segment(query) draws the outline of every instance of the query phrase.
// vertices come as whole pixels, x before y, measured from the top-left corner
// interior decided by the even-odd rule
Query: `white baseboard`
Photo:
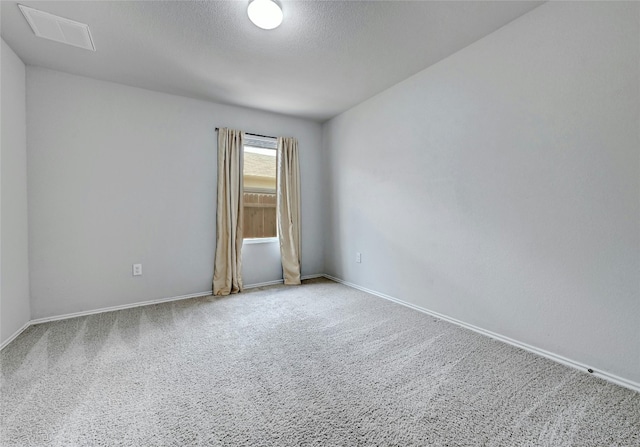
[[[210,290],[197,293],[145,301],[128,304],[113,306],[90,310],[77,312],[55,316],[36,319],[31,320],[27,325],[32,325],[84,316],[120,310],[144,306],[152,305],[169,302],[211,295],[212,291]]]
[[[521,342],[500,334],[475,326],[445,315],[407,302],[396,298],[358,285],[327,274],[302,275],[302,280],[324,277],[328,279],[416,310],[492,338],[509,344],[587,373],[589,366],[543,349]],[[2,350],[25,330],[32,325],[107,312],[157,304],[211,295],[213,291],[209,290],[197,293],[146,301],[60,315],[30,320],[26,323],[6,340],[0,344],[0,350]],[[640,383],[603,371],[592,369],[593,375],[621,386],[640,392]],[[268,282],[246,285],[245,290],[269,285],[282,284],[284,280],[276,280]]]
[[[326,278],[326,275],[324,274],[313,274],[309,275],[301,276],[301,280],[306,280],[320,278]]]
[[[261,287],[280,284],[283,284],[283,279],[278,279],[280,280],[266,281],[268,282],[257,283],[246,285],[243,286],[243,290],[246,290]]]
[[[324,275],[324,277],[331,280],[365,292],[370,294],[402,305],[462,327],[522,349],[587,373],[589,369],[593,369],[592,375],[640,393],[640,383],[620,377],[614,374],[594,369],[587,365],[570,359],[558,354],[521,342],[500,334],[475,326],[445,315],[407,302],[396,298],[355,284],[330,275]]]
[[[2,350],[32,324],[33,325],[73,318],[114,311],[175,301],[199,297],[212,295],[212,290],[191,294],[164,298],[133,303],[90,310],[71,313],[48,317],[40,318],[31,320],[26,323],[6,340],[0,344],[0,350]],[[244,286],[245,289],[249,289],[271,285],[282,284],[283,279],[272,281],[252,284]],[[320,274],[301,276],[302,280],[324,277],[326,275]]]
[[[275,280],[266,282],[250,284],[248,285],[244,285],[244,289],[250,289],[267,286],[281,284],[285,283],[283,279],[278,279],[280,280]],[[326,276],[323,274],[313,274],[309,275],[301,276],[301,280],[305,280],[319,278]]]
[[[0,345],[0,351],[10,343],[16,338],[25,330],[31,325],[31,321],[28,321],[8,338],[3,342]]]

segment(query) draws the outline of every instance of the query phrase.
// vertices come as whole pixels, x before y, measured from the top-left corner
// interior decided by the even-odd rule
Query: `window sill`
[[[247,238],[243,239],[243,244],[247,245],[248,244],[254,244],[271,243],[275,243],[279,241],[278,237],[272,237],[270,238]]]

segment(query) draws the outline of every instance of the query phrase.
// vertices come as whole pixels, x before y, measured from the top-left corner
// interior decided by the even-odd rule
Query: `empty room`
[[[208,1],[1,1],[0,6],[0,446],[640,446],[640,3],[619,1],[310,1],[268,0]]]

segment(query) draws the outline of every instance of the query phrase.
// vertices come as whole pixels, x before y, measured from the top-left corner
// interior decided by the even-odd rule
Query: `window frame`
[[[245,150],[247,146],[262,149],[272,150],[275,152],[276,174],[276,183],[277,181],[277,138],[265,137],[245,134],[242,150],[243,150],[243,160],[245,155]],[[267,237],[249,238],[243,236],[243,244],[253,244],[274,243],[279,241],[278,227],[276,223],[276,235]],[[248,191],[249,193],[258,192],[268,193],[275,192],[277,195],[277,190],[273,191],[265,188],[252,188]],[[244,179],[244,162],[242,175]],[[247,192],[247,190],[243,188],[243,194]],[[276,220],[277,218],[277,208],[276,210]]]

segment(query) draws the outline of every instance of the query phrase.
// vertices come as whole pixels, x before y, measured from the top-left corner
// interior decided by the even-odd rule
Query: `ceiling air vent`
[[[93,41],[88,25],[64,18],[23,5],[18,5],[36,36],[62,43],[89,50],[95,51],[95,47]]]

